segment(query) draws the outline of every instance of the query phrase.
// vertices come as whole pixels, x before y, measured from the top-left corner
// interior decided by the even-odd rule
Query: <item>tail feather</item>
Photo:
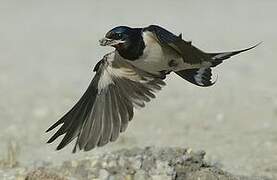
[[[220,64],[225,60],[235,55],[239,54],[243,52],[245,52],[254,48],[261,44],[263,42],[261,42],[257,44],[248,48],[236,51],[225,52],[215,53],[205,53],[212,59],[211,63],[212,61],[212,66],[210,67],[214,67]]]
[[[207,67],[202,67],[204,68],[188,69],[175,72],[178,75],[182,78],[186,80],[195,85],[202,87],[208,87],[213,85],[216,81],[212,81],[212,72],[211,68]]]
[[[248,48],[236,51],[225,52],[217,53],[206,53],[202,52],[206,55],[204,56],[208,56],[209,62],[211,63],[210,65],[192,69],[187,69],[174,72],[182,78],[186,80],[195,85],[203,87],[207,87],[211,86],[215,84],[216,80],[213,81],[212,78],[212,67],[214,67],[222,63],[224,60],[229,58],[235,55],[252,49],[256,47],[261,44],[261,42],[249,48]]]

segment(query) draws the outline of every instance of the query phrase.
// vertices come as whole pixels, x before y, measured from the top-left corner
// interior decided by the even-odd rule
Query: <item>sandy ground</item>
[[[9,142],[17,144],[18,160],[21,165],[28,166],[39,163],[43,160],[60,163],[64,160],[80,158],[101,151],[108,151],[125,147],[166,146],[190,147],[195,150],[204,149],[207,153],[207,160],[221,165],[223,169],[235,174],[251,176],[264,176],[270,178],[277,178],[277,100],[276,55],[277,1],[273,0],[260,1],[254,0],[175,1],[99,1],[85,0],[81,1],[61,0],[54,1],[16,0],[0,0],[0,153],[0,159],[5,159]],[[158,94],[158,98],[148,104],[146,108],[137,112],[126,133],[122,134],[117,142],[91,152],[71,155],[71,146],[59,152],[54,151],[56,144],[50,145],[44,144],[51,134],[44,134],[45,129],[60,117],[75,103],[85,90],[93,75],[92,68],[101,57],[113,49],[100,47],[97,40],[102,38],[106,31],[117,25],[145,26],[150,24],[159,24],[176,33],[183,33],[183,39],[192,40],[194,44],[206,51],[223,51],[244,48],[263,40],[263,44],[250,52],[234,57],[215,69],[215,74],[218,74],[218,82],[212,88],[200,88],[192,85],[173,75],[168,78],[166,87]]]
[[[93,155],[82,160],[65,161],[61,166],[56,166],[50,165],[37,168],[27,173],[27,180],[63,180],[77,178],[75,179],[104,180],[216,180],[261,180],[264,178],[258,177],[254,177],[236,176],[222,170],[205,162],[203,158],[206,152],[202,151],[194,152],[188,149],[180,148],[153,148],[155,147],[137,148],[123,149],[110,153],[101,154],[97,156]]]

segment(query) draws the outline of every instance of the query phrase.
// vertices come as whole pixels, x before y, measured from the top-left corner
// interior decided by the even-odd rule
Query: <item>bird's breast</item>
[[[144,49],[143,54],[140,58],[140,60],[145,61],[152,62],[156,62],[161,63],[163,60],[164,54],[163,50],[161,46],[157,40],[153,35],[151,32],[145,31],[147,32],[143,32],[143,39],[145,44],[145,48]]]
[[[139,68],[148,72],[154,73],[158,73],[160,71],[167,70],[168,68],[168,61],[164,53],[164,51],[162,47],[152,33],[145,31],[147,32],[143,32],[143,38],[145,45],[145,47],[143,51],[143,55],[142,55],[136,60],[131,62],[133,65]]]

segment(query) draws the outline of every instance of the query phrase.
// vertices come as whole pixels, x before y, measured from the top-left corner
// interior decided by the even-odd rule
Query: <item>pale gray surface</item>
[[[93,75],[92,68],[101,57],[113,49],[99,47],[98,40],[111,28],[117,25],[144,26],[155,23],[163,26],[176,33],[183,32],[183,39],[192,40],[193,44],[207,51],[233,50],[247,47],[261,41],[265,43],[250,52],[235,57],[224,63],[215,70],[219,77],[215,86],[210,88],[199,88],[188,83],[173,75],[167,80],[168,86],[158,94],[158,98],[146,106],[148,107],[137,112],[130,126],[117,142],[104,147],[96,151],[109,151],[116,148],[153,145],[158,146],[179,146],[190,147],[195,150],[203,149],[207,152],[209,161],[222,164],[223,168],[232,173],[244,175],[260,175],[277,179],[277,102],[276,53],[277,1],[273,0],[260,1],[256,0],[242,0],[229,1],[225,0],[203,1],[110,1],[106,0],[100,1],[85,0],[81,1],[5,0],[0,0],[0,142],[0,155],[4,156],[6,152],[5,146],[7,141],[14,141],[19,142],[20,149],[20,164],[29,164],[43,160],[52,160],[58,163],[65,159],[75,159],[95,153],[95,151],[71,155],[71,146],[60,152],[53,151],[57,144],[49,145],[44,144],[51,134],[44,134],[45,130],[68,110],[77,101],[88,85]]]

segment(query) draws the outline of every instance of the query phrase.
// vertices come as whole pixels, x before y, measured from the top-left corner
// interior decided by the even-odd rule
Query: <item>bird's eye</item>
[[[116,33],[115,35],[115,39],[121,39],[122,38],[122,34],[120,33]]]

